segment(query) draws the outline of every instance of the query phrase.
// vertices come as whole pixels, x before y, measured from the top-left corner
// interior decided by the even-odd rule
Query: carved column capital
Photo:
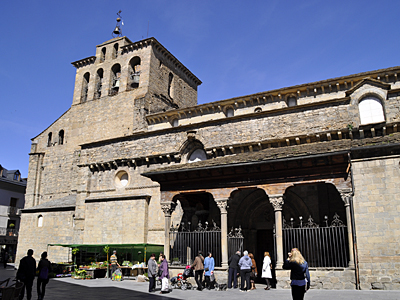
[[[226,198],[221,198],[219,199],[215,199],[215,201],[217,205],[220,210],[221,214],[226,213],[227,213],[228,200],[230,199]]]
[[[161,208],[164,213],[165,217],[170,217],[175,208],[172,202],[170,203],[165,203],[161,204]]]
[[[339,192],[343,202],[344,202],[345,206],[351,205],[350,204],[350,202],[353,196],[353,194],[351,190],[349,189],[342,189],[344,190],[339,190]]]
[[[282,195],[271,195],[270,197],[269,195],[269,200],[272,205],[274,209],[274,211],[281,211],[284,203],[284,196]]]

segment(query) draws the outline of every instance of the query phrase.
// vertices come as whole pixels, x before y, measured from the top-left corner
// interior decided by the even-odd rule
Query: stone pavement
[[[131,280],[125,280],[121,282],[113,282],[109,279],[77,280],[70,278],[61,278],[57,279],[51,279],[46,289],[46,299],[51,300],[84,300],[105,299],[109,300],[132,299],[138,299],[142,300],[153,299],[160,299],[160,297],[164,297],[172,299],[188,299],[193,300],[216,299],[223,299],[229,296],[229,300],[235,300],[261,298],[270,298],[276,300],[291,300],[290,290],[276,290],[264,291],[264,285],[258,285],[256,290],[247,293],[243,293],[238,290],[229,290],[225,292],[211,291],[205,290],[201,292],[194,290],[187,291],[175,290],[168,294],[159,295],[159,286],[156,293],[148,293],[148,283],[142,283]],[[346,300],[354,300],[358,299],[367,300],[400,300],[400,291],[363,291],[341,290],[311,290],[305,295],[305,300],[335,299]],[[6,269],[0,268],[0,280],[15,276],[16,271],[10,266]],[[33,299],[36,299],[36,280],[33,287]]]

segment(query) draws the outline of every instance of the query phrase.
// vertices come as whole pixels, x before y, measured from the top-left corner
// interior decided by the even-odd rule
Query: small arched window
[[[129,90],[134,89],[139,87],[140,75],[141,71],[140,66],[141,68],[141,60],[140,58],[136,56],[131,59],[129,65],[129,73],[128,84],[127,89]]]
[[[382,104],[380,100],[376,97],[372,96],[370,96],[363,98],[359,103],[359,110],[361,125],[376,123],[383,122],[385,121],[385,118]]]
[[[117,42],[115,45],[114,43],[113,52],[113,58],[117,58],[118,56],[118,50],[119,46]]]
[[[20,179],[20,172],[18,171],[17,170],[14,174],[14,175],[13,179],[17,181],[21,180]]]
[[[121,75],[121,68],[119,64],[117,64],[113,66],[111,72],[111,82],[110,95],[114,95],[118,93],[120,85]]]
[[[95,90],[94,97],[95,99],[99,99],[101,96],[102,89],[103,83],[103,73],[104,75],[103,69],[98,69],[96,73]]]
[[[38,216],[37,225],[39,227],[43,227],[43,216],[41,215]]]
[[[81,99],[81,103],[83,103],[87,101],[88,91],[88,87],[90,79],[90,72],[89,74],[88,72],[84,74],[83,79],[82,86]]]
[[[75,227],[75,214],[73,214],[72,217],[72,227]]]
[[[171,123],[172,123],[172,127],[178,127],[179,125],[179,120],[175,118],[176,119],[173,119]]]
[[[289,100],[288,98],[287,103],[288,107],[298,106],[297,105],[297,99],[294,97],[289,97]]]
[[[48,147],[52,146],[52,133],[51,131],[48,135],[48,139],[47,144]]]
[[[104,62],[106,57],[106,49],[104,46],[101,51],[101,53],[100,62]]]
[[[171,98],[173,98],[173,92],[172,88],[173,78],[173,74],[171,73],[169,73],[168,86],[168,96]]]
[[[231,107],[230,107],[226,109],[226,117],[233,117],[234,115],[234,109]]]
[[[189,157],[188,162],[191,163],[195,162],[200,161],[206,160],[207,158],[206,152],[202,149],[195,149],[197,150],[193,151]]]
[[[255,108],[254,112],[257,113],[262,112],[262,108],[260,107],[256,107],[258,108]]]
[[[63,145],[64,141],[64,130],[60,130],[58,136],[58,143],[59,145]]]

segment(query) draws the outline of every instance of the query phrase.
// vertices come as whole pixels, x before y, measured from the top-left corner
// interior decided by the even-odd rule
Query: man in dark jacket
[[[26,288],[27,298],[29,300],[31,300],[32,296],[32,289],[33,283],[36,273],[36,260],[32,257],[33,255],[33,251],[34,250],[30,249],[27,252],[27,256],[23,257],[20,261],[19,268],[17,272],[17,279],[18,279],[23,282],[25,286],[22,290],[20,294],[19,299],[23,299],[24,297],[25,290]]]
[[[229,289],[232,288],[232,279],[233,281],[233,288],[236,289],[237,287],[237,275],[239,274],[240,268],[238,264],[240,259],[240,251],[238,251],[230,257],[228,261],[229,267],[228,283],[228,287]]]

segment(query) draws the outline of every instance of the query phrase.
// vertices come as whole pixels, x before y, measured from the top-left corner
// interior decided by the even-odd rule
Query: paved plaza
[[[223,292],[212,290],[211,291],[205,290],[201,292],[194,290],[187,291],[175,290],[168,294],[159,295],[159,286],[156,293],[148,293],[148,283],[137,282],[134,280],[125,280],[121,282],[114,282],[108,279],[80,280],[69,278],[61,278],[57,279],[51,279],[46,289],[46,295],[45,299],[52,300],[84,300],[105,299],[109,300],[132,299],[160,299],[160,297],[164,297],[172,299],[188,299],[193,300],[216,299],[223,299],[229,296],[229,300],[250,299],[258,299],[291,300],[290,290],[276,290],[264,291],[264,285],[258,285],[256,290],[250,292],[244,293],[234,289]],[[400,300],[400,291],[360,291],[338,290],[310,290],[306,295],[305,300],[333,299],[348,300],[360,299],[364,300],[368,299],[379,300]],[[16,272],[13,267],[9,266],[6,269],[0,268],[0,281],[10,277],[14,278]],[[33,299],[36,299],[36,280],[33,287]]]

